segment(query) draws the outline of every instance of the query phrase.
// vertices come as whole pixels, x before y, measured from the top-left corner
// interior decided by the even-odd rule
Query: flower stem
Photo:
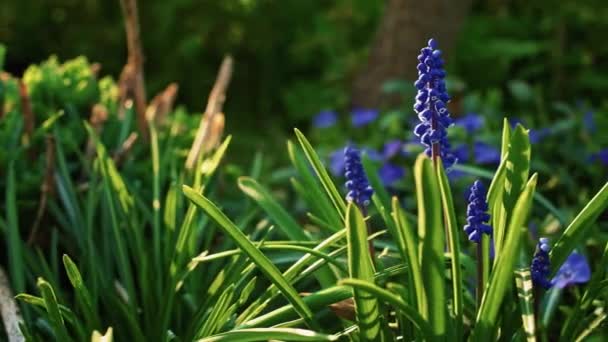
[[[477,301],[478,309],[481,305],[481,301],[482,301],[485,284],[484,278],[483,247],[481,241],[477,245],[477,280],[478,284],[477,285],[477,291],[476,295],[477,297]]]

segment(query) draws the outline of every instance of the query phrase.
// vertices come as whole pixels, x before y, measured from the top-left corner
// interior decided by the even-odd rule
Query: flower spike
[[[464,230],[471,242],[480,243],[482,234],[492,235],[492,227],[486,224],[490,219],[490,215],[487,213],[488,209],[488,205],[486,201],[486,191],[481,181],[476,180],[471,187],[471,193],[469,197],[469,202],[467,210],[467,223],[464,227]]]
[[[550,265],[549,254],[550,248],[549,243],[547,238],[540,238],[536,248],[536,251],[533,257],[532,262],[530,268],[532,280],[534,285],[547,289],[552,286],[551,282],[548,278],[550,274]]]
[[[437,42],[433,39],[428,40],[428,46],[421,49],[421,53],[418,57],[419,63],[417,66],[419,78],[414,85],[418,90],[415,103],[414,108],[421,122],[415,127],[414,132],[420,139],[421,143],[426,146],[426,154],[430,157],[441,157],[446,168],[450,168],[457,160],[450,151],[451,147],[447,139],[447,128],[453,123],[446,105],[450,99],[446,87],[444,79],[446,75],[444,68],[444,62],[441,57],[441,51],[437,49]]]
[[[348,146],[344,149],[345,175],[346,181],[345,185],[348,190],[346,197],[346,201],[351,201],[360,206],[365,206],[369,205],[373,190],[370,185],[361,162],[360,153],[356,148]]]

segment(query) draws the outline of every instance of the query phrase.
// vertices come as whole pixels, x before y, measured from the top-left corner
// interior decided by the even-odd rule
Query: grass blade
[[[310,326],[314,326],[312,318],[312,312],[299,296],[297,292],[283,276],[273,263],[258,249],[254,245],[240,229],[231,221],[227,218],[223,212],[208,199],[191,188],[187,186],[183,186],[183,192],[191,201],[206,212],[218,225],[252,260],[260,269],[278,288],[301,316]]]
[[[351,277],[373,283],[375,271],[368,247],[367,230],[367,226],[359,208],[350,202],[347,208],[347,218],[346,225],[347,231],[349,272]],[[355,304],[355,308],[361,341],[379,341],[383,340],[383,336],[381,326],[381,319],[378,301],[368,292],[354,287],[353,294]]]
[[[419,253],[420,263],[425,269],[422,275],[427,302],[426,307],[422,306],[422,315],[430,322],[434,338],[445,336],[447,327],[445,284],[444,274],[445,264],[444,258],[445,242],[445,233],[443,227],[443,217],[441,207],[441,199],[436,174],[431,160],[422,153],[417,159],[414,167],[418,208],[418,219]]]
[[[325,190],[334,206],[342,218],[345,216],[346,205],[340,193],[331,179],[327,171],[323,165],[317,154],[304,135],[297,129],[295,129],[295,133],[306,156]]]
[[[456,320],[456,338],[460,340],[463,329],[462,325],[463,313],[463,289],[461,269],[460,256],[459,230],[454,207],[453,199],[448,179],[443,166],[441,159],[438,159],[436,169],[443,210],[444,223],[446,227],[448,243],[448,250],[451,256],[451,267],[453,298],[453,314]]]
[[[271,218],[290,240],[311,240],[304,232],[304,229],[296,221],[272,196],[266,189],[253,179],[248,177],[240,177],[238,180],[238,185],[241,190],[258,204]]]
[[[13,290],[19,293],[25,291],[25,274],[23,250],[23,244],[20,236],[18,216],[17,206],[15,166],[12,160],[8,166],[5,197],[6,201],[7,235],[8,237],[6,241],[9,261],[9,273],[11,276]]]
[[[356,279],[345,279],[340,281],[340,284],[349,286],[363,290],[388,303],[393,305],[409,319],[422,333],[424,338],[429,338],[434,334],[431,327],[418,312],[416,309],[406,303],[397,295],[389,291],[379,287],[372,283]]]
[[[308,203],[311,208],[316,208],[321,216],[333,227],[343,227],[343,217],[333,208],[327,193],[320,188],[318,180],[312,175],[309,165],[304,159],[300,152],[290,140],[287,144],[288,149],[288,153],[292,163],[297,170],[300,179],[305,188],[313,200]]]
[[[303,329],[285,328],[253,328],[249,329],[235,330],[213,336],[199,340],[198,342],[215,342],[219,341],[236,342],[263,341],[273,340],[296,341],[313,341],[317,342],[326,341],[337,341],[337,336],[321,334],[313,331]]]
[[[515,271],[515,278],[521,313],[523,326],[527,341],[532,342],[536,341],[536,333],[533,297],[533,285],[529,268],[522,268]]]
[[[591,227],[601,214],[608,206],[608,184],[607,182],[579,213],[565,230],[553,247],[550,254],[553,273],[555,273],[578,244],[582,243],[585,238],[589,237]]]
[[[55,334],[58,341],[70,341],[72,340],[69,335],[62,316],[60,310],[55,294],[51,286],[48,282],[41,278],[38,278],[37,285],[41,293],[47,313]]]
[[[406,249],[406,255],[404,259],[405,264],[409,267],[409,272],[416,295],[412,300],[417,308],[419,312],[424,312],[425,308],[423,303],[426,303],[426,296],[422,277],[422,273],[417,252],[417,240],[413,230],[410,226],[405,216],[405,214],[399,205],[398,197],[393,197],[392,202],[392,214],[398,234],[401,235],[397,239],[405,241]]]

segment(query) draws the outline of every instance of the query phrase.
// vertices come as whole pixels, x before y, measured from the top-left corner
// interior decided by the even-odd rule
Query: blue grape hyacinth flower
[[[482,128],[484,124],[484,118],[480,115],[473,113],[468,113],[468,114],[454,121],[455,125],[463,127],[469,134],[473,133]]]
[[[467,209],[467,223],[464,227],[464,230],[471,242],[480,243],[482,234],[492,235],[492,228],[487,223],[490,219],[490,215],[487,213],[488,209],[488,205],[486,201],[486,190],[481,181],[478,180],[473,183],[470,190],[469,203]]]
[[[552,285],[557,288],[561,289],[571,285],[585,283],[589,281],[591,276],[591,272],[590,267],[585,257],[581,254],[573,251],[558,271],[555,277],[551,281]]]
[[[384,186],[389,186],[393,184],[401,179],[405,176],[405,170],[403,167],[387,162],[382,166],[378,172],[380,178]]]
[[[417,66],[419,78],[414,84],[417,89],[416,101],[414,105],[414,109],[418,115],[420,122],[415,128],[414,132],[420,139],[421,143],[426,147],[425,151],[428,156],[441,157],[446,168],[450,167],[456,162],[456,158],[450,153],[450,145],[447,139],[447,128],[453,123],[447,108],[447,103],[450,99],[446,87],[444,79],[446,75],[444,68],[444,62],[441,57],[441,51],[437,49],[437,42],[433,39],[428,40],[428,46],[423,48],[418,58],[419,62]]]
[[[540,238],[536,248],[536,250],[532,260],[530,268],[532,281],[535,286],[539,286],[545,289],[551,288],[552,282],[548,279],[550,274],[550,266],[549,253],[550,249],[549,242],[547,238]]]
[[[376,120],[379,115],[379,111],[374,109],[354,108],[351,113],[351,122],[354,127],[361,127],[366,125]]]
[[[345,175],[346,181],[345,185],[348,191],[346,196],[346,200],[354,203],[361,207],[369,205],[373,190],[369,183],[368,179],[361,162],[360,152],[354,147],[349,146],[344,149]]]
[[[314,117],[313,122],[314,127],[319,128],[327,128],[333,126],[337,123],[337,115],[334,111],[328,110],[324,110],[320,112]]]

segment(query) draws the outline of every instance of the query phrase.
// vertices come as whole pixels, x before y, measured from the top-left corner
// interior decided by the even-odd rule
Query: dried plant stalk
[[[194,167],[199,156],[204,142],[208,137],[210,133],[210,124],[214,115],[222,112],[222,111],[226,96],[226,91],[231,79],[233,66],[233,59],[230,55],[224,57],[223,61],[220,68],[214,85],[211,91],[208,99],[207,106],[202,118],[193,143],[189,152],[186,162],[186,168],[190,170]]]
[[[178,87],[177,83],[171,83],[162,91],[155,96],[152,100],[148,106],[146,116],[148,120],[152,120],[158,125],[164,124],[167,114],[172,111],[174,102],[178,91]]]
[[[137,120],[140,132],[142,133],[146,141],[148,137],[148,128],[145,116],[146,114],[146,98],[143,67],[144,59],[140,33],[139,20],[136,0],[121,0],[121,6],[125,22],[125,27],[127,39],[128,57],[128,64],[132,71],[132,88],[131,88],[137,114]]]
[[[28,92],[27,88],[24,82],[20,78],[19,83],[19,91],[21,103],[21,111],[24,118],[24,138],[26,145],[29,145],[33,136],[35,128],[35,117],[32,109],[31,102]]]

